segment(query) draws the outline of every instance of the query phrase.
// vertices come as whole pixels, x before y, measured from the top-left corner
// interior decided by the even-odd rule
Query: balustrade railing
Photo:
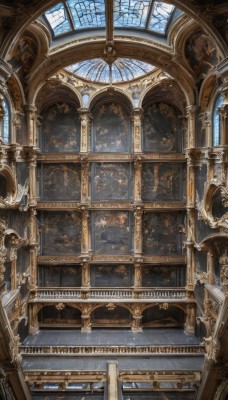
[[[35,300],[46,299],[59,299],[63,300],[74,299],[127,299],[160,299],[165,300],[176,299],[178,300],[183,299],[187,299],[187,292],[185,289],[169,288],[161,289],[153,288],[149,289],[137,288],[136,290],[132,289],[103,289],[99,288],[77,289],[70,288],[68,289],[54,288],[48,289],[39,288],[32,293],[31,299]]]
[[[156,354],[163,355],[199,355],[205,353],[205,347],[202,345],[159,345],[155,346],[151,345],[143,346],[110,346],[103,345],[95,346],[40,346],[20,346],[20,353],[23,355],[28,355],[32,356],[41,355],[76,355],[110,355],[114,354],[119,356],[124,355],[136,356],[139,355],[152,355]]]

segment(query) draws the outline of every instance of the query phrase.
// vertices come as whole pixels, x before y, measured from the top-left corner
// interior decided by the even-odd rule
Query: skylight
[[[96,58],[76,63],[65,68],[70,72],[77,76],[93,82],[112,83],[129,81],[144,75],[154,70],[156,68],[152,65],[138,60],[133,59],[119,58],[110,65],[100,58]]]
[[[113,17],[114,23],[114,28],[135,28],[148,31],[152,33],[157,33],[160,35],[166,35],[167,30],[171,23],[175,14],[180,10],[170,4],[158,1],[150,0],[114,0],[114,13]],[[57,4],[49,10],[45,12],[44,17],[50,28],[54,38],[71,32],[76,32],[83,29],[94,28],[105,28],[106,24],[105,7],[105,0],[67,0]]]

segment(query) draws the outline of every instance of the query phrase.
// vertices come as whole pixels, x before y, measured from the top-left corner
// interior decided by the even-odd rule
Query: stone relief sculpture
[[[130,130],[130,120],[128,115],[122,106],[120,104],[109,102],[99,106],[99,108],[95,110],[93,130],[93,147],[94,151],[99,152],[126,152],[130,151],[131,145]]]
[[[53,105],[43,112],[43,124],[41,132],[41,144],[43,151],[48,152],[78,152],[80,149],[80,120],[78,115],[76,111],[73,106],[67,103],[64,102]]]
[[[164,102],[159,102],[151,105],[145,109],[143,123],[143,144],[144,152],[160,152],[181,151],[178,147],[180,144],[180,136],[177,142],[177,136],[179,129],[178,112],[174,107]]]

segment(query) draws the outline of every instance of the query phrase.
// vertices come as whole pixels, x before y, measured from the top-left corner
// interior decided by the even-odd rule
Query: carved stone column
[[[87,255],[89,252],[90,247],[89,228],[89,213],[87,207],[82,206],[82,242],[81,249],[82,253]]]
[[[88,260],[88,258],[83,258],[81,265],[82,265],[82,287],[87,288],[91,287],[90,286],[90,268]]]
[[[194,151],[190,150],[189,152],[187,149],[186,153],[187,163],[187,183],[188,181],[187,188],[187,205],[185,205],[189,208],[193,208],[195,205],[195,176],[194,172],[195,160],[196,155]]]
[[[29,169],[29,205],[33,207],[37,205],[37,196],[36,179],[37,155],[37,151],[31,148],[28,149]]]
[[[185,243],[186,252],[187,272],[187,284],[186,289],[189,290],[193,290],[194,284],[194,273],[195,269],[194,260],[194,240],[195,220],[195,215],[194,211],[191,207],[190,209],[187,209],[187,229],[186,236],[187,234],[187,239]]]
[[[42,306],[38,304],[29,304],[29,319],[30,323],[29,330],[29,334],[33,334],[32,335],[38,332],[39,328],[38,317],[38,313]]]
[[[133,119],[133,133],[134,149],[134,153],[141,153],[142,151],[142,141],[141,126],[141,122],[143,110],[142,108],[135,108],[133,112],[132,121]]]
[[[30,259],[30,264],[29,262],[30,268],[29,272],[30,278],[30,287],[31,289],[37,286],[37,276],[36,278],[37,273],[37,238],[36,217],[36,210],[35,208],[31,208],[30,210],[29,208],[29,237],[30,253],[29,257]]]
[[[90,113],[89,113],[88,109],[84,108],[80,108],[82,109],[79,109],[79,112],[81,120],[81,141],[80,151],[81,153],[85,153],[88,152],[88,141],[90,132],[91,118],[92,118]]]
[[[117,363],[111,362],[109,363],[108,364],[108,400],[118,400],[118,378]]]
[[[82,203],[86,203],[88,201],[89,187],[89,164],[86,158],[81,158],[81,201]]]
[[[207,265],[208,283],[209,285],[213,285],[214,283],[214,253],[213,248],[208,248],[207,257]]]
[[[186,107],[186,112],[188,123],[188,127],[187,142],[187,146],[188,148],[192,148],[195,147],[195,139],[196,125],[195,116],[196,110],[196,106],[192,105]]]
[[[35,107],[31,105],[27,106],[27,112],[28,130],[28,140],[29,146],[36,146],[37,142],[36,122],[36,107]]]
[[[221,126],[220,141],[220,145],[223,146],[227,145],[228,143],[228,104],[224,104],[219,108],[218,112],[219,111],[221,122]]]
[[[221,274],[220,279],[221,277],[221,284],[223,288],[225,296],[228,297],[228,256],[222,256],[224,257],[220,257],[220,264],[222,265]]]
[[[0,137],[2,138],[4,135],[4,119],[5,111],[3,103],[4,99],[3,95],[0,91]]]
[[[210,112],[204,111],[206,112],[201,113],[199,117],[200,117],[201,123],[201,128],[205,136],[204,146],[206,147],[210,147],[212,144],[212,140],[211,123],[211,117]]]
[[[6,260],[7,250],[5,246],[5,237],[6,225],[6,221],[2,218],[0,218],[0,295],[2,295],[4,293],[5,289],[5,269],[4,265]]]
[[[195,334],[195,308],[194,304],[188,304],[187,306],[186,315],[185,330],[189,333]]]
[[[134,253],[136,257],[139,256],[141,256],[142,252],[142,220],[143,208],[140,206],[136,206],[134,210],[135,223],[134,240]]]
[[[131,330],[134,332],[141,332],[142,330],[141,323],[142,317],[141,313],[142,305],[136,303],[133,308],[133,314],[132,319]]]
[[[142,202],[141,197],[142,177],[142,164],[140,160],[140,158],[139,156],[135,159],[134,164],[134,203],[140,203]]]
[[[22,117],[23,119],[24,114],[18,111],[17,111],[13,114],[12,118],[12,122],[11,139],[11,143],[13,144],[17,143],[17,141],[18,131],[20,130],[22,122]]]
[[[90,315],[91,309],[91,305],[84,304],[83,306],[82,315],[81,317],[82,321],[81,332],[90,332],[91,330],[91,319]]]
[[[141,259],[136,259],[134,265],[134,287],[137,288],[141,288],[142,286],[142,264],[143,260]]]

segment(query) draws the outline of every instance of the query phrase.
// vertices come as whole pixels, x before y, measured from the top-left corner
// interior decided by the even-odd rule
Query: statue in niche
[[[73,106],[67,103],[63,102],[62,103],[58,103],[48,108],[43,114],[43,122],[42,137],[41,139],[44,152],[78,152],[80,149],[80,120]]]
[[[130,249],[130,239],[129,216],[128,212],[103,211],[101,212],[95,212],[93,220],[93,227],[92,231],[94,236],[94,249],[96,253],[113,254],[125,254],[129,253]]]
[[[80,195],[81,173],[80,169],[77,165],[69,164],[55,164],[47,165],[43,164],[43,198],[46,200],[80,200]],[[59,184],[61,181],[61,185]]]
[[[115,163],[100,163],[94,165],[94,178],[93,195],[94,199],[98,200],[128,200],[131,194],[130,181],[130,167],[129,163],[125,164]]]
[[[182,188],[184,185],[185,176],[185,172],[180,164],[154,163],[144,163],[142,173],[142,200],[149,200],[147,201],[156,200],[163,200],[167,201],[172,200],[181,200]]]
[[[148,213],[144,215],[144,236],[143,238],[144,252],[148,254],[163,255],[161,254],[168,255],[176,254],[181,252],[181,244],[179,243],[178,218],[177,213]]]
[[[178,118],[178,114],[175,108],[164,102],[161,102],[150,105],[145,111],[143,123],[144,147],[144,151],[151,152],[163,152],[176,151],[177,149]]]
[[[208,35],[202,30],[196,32],[187,40],[185,50],[185,55],[191,68],[192,68],[196,80],[200,80],[204,78],[206,74],[210,71],[213,66],[218,63],[218,59],[216,47],[212,42]]]
[[[129,130],[130,126],[129,121],[129,117],[121,105],[116,103],[111,102],[111,103],[102,104],[99,108],[94,117],[94,135],[93,139],[94,143],[94,151],[99,152],[128,152],[130,148]]]

